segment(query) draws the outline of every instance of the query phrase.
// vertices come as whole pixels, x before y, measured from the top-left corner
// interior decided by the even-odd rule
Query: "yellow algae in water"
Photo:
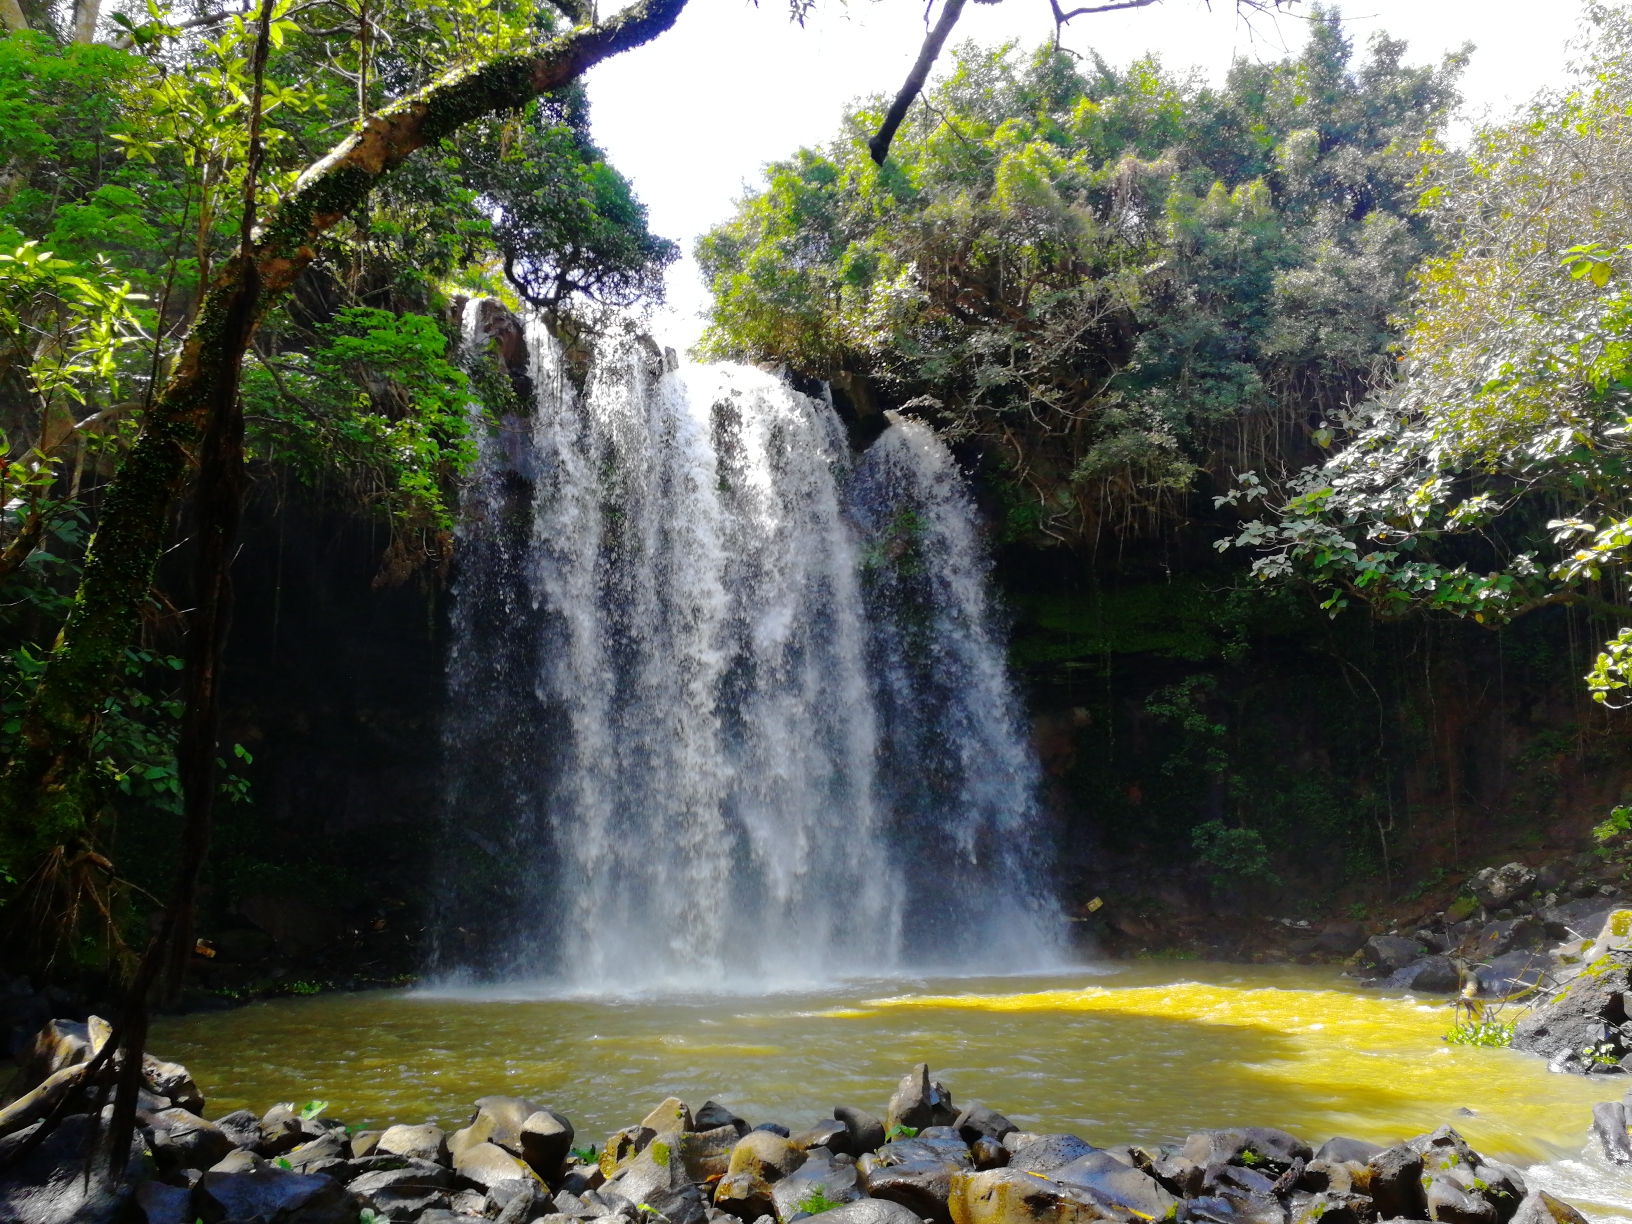
[[[1317,1143],[1333,1130],[1386,1143],[1449,1121],[1474,1143],[1514,1157],[1541,1157],[1553,1149],[1578,1150],[1590,1116],[1590,1103],[1603,1095],[1589,1080],[1547,1075],[1541,1060],[1511,1051],[1448,1046],[1441,1040],[1451,1018],[1448,1004],[1342,990],[1251,988],[1189,982],[1155,987],[1090,987],[1005,994],[895,996],[868,1001],[878,1009],[992,1012],[1039,1018],[1058,1013],[1082,1013],[1220,1027],[1274,1036],[1273,1049],[1240,1060],[1227,1076],[1251,1096],[1269,1096],[1281,1104],[1278,1118],[1248,1119],[1303,1132]]]

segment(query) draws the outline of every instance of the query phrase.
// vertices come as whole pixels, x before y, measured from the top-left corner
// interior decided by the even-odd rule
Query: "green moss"
[[[1022,616],[1013,647],[1013,659],[1019,666],[1078,661],[1085,666],[1111,655],[1146,654],[1196,661],[1217,658],[1224,652],[1219,622],[1223,602],[1196,579],[1096,592],[1079,596],[1049,595],[1022,597],[1014,601]]]

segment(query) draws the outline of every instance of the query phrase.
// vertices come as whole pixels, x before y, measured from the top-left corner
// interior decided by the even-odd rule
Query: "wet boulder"
[[[1542,1190],[1529,1195],[1523,1200],[1513,1218],[1512,1224],[1587,1224],[1586,1218],[1572,1206]]]
[[[987,1136],[981,1136],[974,1141],[970,1148],[971,1158],[976,1169],[985,1170],[1007,1166],[1010,1162],[1010,1153],[1001,1143]]]
[[[922,1224],[921,1220],[906,1208],[888,1200],[862,1198],[824,1213],[824,1224]]]
[[[849,1106],[836,1106],[833,1111],[834,1118],[845,1125],[848,1137],[848,1149],[852,1155],[858,1156],[866,1152],[876,1151],[886,1140],[886,1131],[883,1123],[871,1114]]]
[[[1623,1051],[1619,1028],[1628,1018],[1624,1003],[1625,992],[1632,987],[1628,972],[1632,964],[1632,952],[1611,952],[1591,962],[1569,982],[1565,989],[1518,1020],[1512,1044],[1515,1049],[1540,1055],[1562,1070],[1584,1072],[1592,1069],[1581,1059],[1581,1050],[1608,1042]]]
[[[1201,1131],[1190,1135],[1181,1153],[1185,1159],[1206,1169],[1218,1164],[1250,1165],[1279,1175],[1291,1166],[1294,1160],[1308,1161],[1314,1155],[1309,1146],[1283,1130],[1265,1127],[1244,1127]]]
[[[1431,1178],[1426,1191],[1426,1201],[1429,1218],[1442,1224],[1497,1224],[1496,1208],[1481,1196],[1472,1194],[1456,1179],[1445,1173],[1436,1173]]]
[[[1557,940],[1593,940],[1602,929],[1610,912],[1620,907],[1613,899],[1594,897],[1573,900],[1539,910],[1538,916],[1548,937]]]
[[[931,1081],[927,1064],[917,1064],[910,1073],[902,1078],[890,1100],[885,1121],[887,1134],[901,1127],[917,1130],[940,1125],[951,1125],[957,1118],[950,1091],[938,1081]]]
[[[1387,980],[1387,986],[1426,993],[1453,994],[1461,988],[1461,975],[1455,963],[1450,957],[1443,955],[1432,955],[1418,960],[1392,974]]]
[[[1104,1151],[1086,1155],[1052,1173],[1053,1180],[1091,1188],[1105,1198],[1156,1219],[1164,1219],[1170,1210],[1175,1209],[1179,1199],[1149,1174],[1126,1164]]]
[[[1364,1164],[1384,1150],[1383,1146],[1366,1141],[1337,1135],[1324,1143],[1314,1156],[1314,1160],[1344,1163],[1357,1163]]]
[[[669,1097],[653,1109],[641,1122],[641,1126],[660,1134],[671,1132],[683,1133],[694,1129],[693,1117],[690,1110],[683,1101],[676,1097]]]
[[[1483,906],[1492,910],[1500,909],[1529,894],[1535,886],[1537,877],[1533,870],[1520,862],[1511,862],[1498,868],[1484,868],[1468,880],[1467,887]]]
[[[446,1133],[438,1126],[428,1123],[420,1125],[394,1125],[383,1132],[372,1149],[379,1153],[396,1155],[448,1165],[451,1161]]]
[[[733,1147],[728,1166],[729,1174],[750,1173],[769,1182],[774,1182],[795,1171],[804,1163],[806,1156],[786,1138],[767,1131],[756,1130],[744,1135]]]
[[[1517,918],[1490,922],[1481,931],[1471,951],[1473,957],[1480,960],[1490,960],[1515,949],[1532,947],[1539,942],[1545,931],[1543,924],[1534,918],[1526,915]]]
[[[138,1185],[147,1177],[141,1138],[134,1138],[124,1174],[117,1181],[109,1176],[98,1151],[86,1178],[86,1157],[93,1152],[93,1117],[81,1114],[67,1117],[35,1149],[13,1166],[9,1164],[20,1148],[39,1130],[40,1122],[0,1139],[0,1219],[38,1224],[115,1224],[127,1211]],[[94,1140],[101,1140],[107,1133],[101,1126],[95,1128]]]
[[[1421,1152],[1405,1144],[1399,1144],[1378,1153],[1369,1160],[1367,1165],[1370,1175],[1368,1192],[1375,1204],[1380,1218],[1421,1220],[1426,1218],[1427,1206],[1423,1183],[1424,1160]]]
[[[925,1219],[951,1224],[948,1203],[953,1176],[972,1167],[966,1147],[960,1156],[948,1145],[913,1139],[886,1144],[877,1154],[868,1154],[858,1159],[856,1167],[860,1186],[869,1196],[901,1203]]]
[[[517,1157],[495,1143],[483,1142],[463,1147],[453,1158],[453,1169],[461,1179],[488,1190],[500,1182],[515,1180],[529,1180],[533,1175],[530,1169]]]
[[[529,1115],[522,1124],[518,1140],[519,1153],[529,1166],[548,1182],[557,1183],[563,1176],[575,1134],[573,1126],[565,1116],[545,1106]]]
[[[716,1186],[713,1200],[716,1208],[744,1221],[751,1222],[766,1216],[774,1216],[776,1212],[772,1183],[752,1172],[727,1173]]]
[[[360,1205],[356,1198],[332,1178],[321,1174],[307,1175],[264,1164],[243,1173],[205,1173],[194,1193],[194,1200],[204,1224],[217,1224],[221,1221],[252,1221],[268,1224],[355,1224]]]
[[[149,1125],[154,1137],[154,1155],[161,1167],[208,1169],[236,1148],[233,1142],[217,1125],[180,1108],[169,1108],[149,1116]]]
[[[708,1131],[724,1126],[732,1126],[739,1135],[747,1133],[750,1128],[744,1119],[738,1116],[729,1108],[710,1099],[694,1114],[694,1128],[700,1131]]]
[[[1622,1101],[1599,1102],[1594,1105],[1591,1135],[1599,1144],[1606,1159],[1615,1165],[1632,1166],[1632,1139],[1629,1139],[1626,1108]]]
[[[1356,922],[1327,924],[1315,940],[1314,950],[1328,955],[1349,956],[1361,948],[1367,937],[1364,926]]]
[[[723,1125],[711,1130],[689,1133],[682,1136],[680,1142],[681,1158],[691,1182],[700,1182],[723,1175],[729,1171],[731,1154],[740,1136],[732,1125]]]
[[[813,1153],[800,1168],[771,1186],[776,1215],[781,1224],[789,1224],[796,1219],[825,1212],[830,1204],[841,1204],[854,1201],[862,1197],[856,1164],[848,1160],[836,1161]]]
[[[1068,1134],[1024,1135],[1019,1131],[1005,1137],[1004,1142],[1012,1154],[1008,1167],[1020,1171],[1042,1174],[1049,1174],[1079,1158],[1097,1150],[1090,1144],[1076,1136]]]
[[[169,1185],[158,1181],[146,1181],[138,1186],[135,1193],[135,1202],[145,1224],[194,1224],[196,1216],[192,1208],[192,1192],[190,1187]]]
[[[1427,955],[1429,950],[1417,940],[1403,936],[1375,935],[1368,939],[1360,951],[1360,963],[1375,975],[1387,977]]]
[[[1087,1224],[1091,1221],[1113,1221],[1117,1224],[1131,1224],[1140,1218],[1126,1208],[1101,1197],[1087,1187],[1070,1185],[1010,1168],[982,1172],[962,1171],[954,1175],[948,1202],[952,1224]]]
[[[951,1125],[966,1143],[972,1145],[981,1137],[987,1137],[1001,1143],[1006,1136],[1017,1131],[1018,1127],[1001,1114],[980,1103],[971,1103],[962,1110]]]
[[[151,1055],[143,1055],[142,1076],[144,1086],[156,1095],[166,1098],[173,1104],[201,1116],[206,1110],[206,1099],[185,1066],[156,1058]]]
[[[824,1148],[834,1153],[844,1152],[853,1155],[860,1154],[850,1152],[848,1131],[844,1124],[836,1119],[828,1119],[789,1136],[791,1143],[802,1151],[807,1151],[813,1148]]]
[[[236,1148],[247,1149],[254,1149],[261,1141],[260,1120],[250,1110],[237,1110],[215,1120],[215,1124]]]
[[[1553,966],[1549,956],[1539,950],[1519,949],[1495,957],[1489,964],[1480,966],[1474,971],[1482,994],[1499,997],[1530,989],[1550,979]]]

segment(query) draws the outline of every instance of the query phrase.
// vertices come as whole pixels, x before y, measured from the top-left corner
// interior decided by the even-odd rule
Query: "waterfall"
[[[973,505],[949,456],[924,426],[896,424],[855,464],[833,407],[749,366],[669,367],[645,340],[608,343],[578,381],[541,325],[527,330],[537,396],[531,419],[487,437],[462,502],[446,718],[448,857],[440,960],[505,978],[543,978],[592,990],[788,984],[931,965],[966,967],[1023,938],[1033,963],[1056,955],[1042,862],[1033,843],[1035,774],[992,622]]]

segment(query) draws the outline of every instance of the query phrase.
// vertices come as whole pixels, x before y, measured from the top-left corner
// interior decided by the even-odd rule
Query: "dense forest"
[[[1103,934],[1151,943],[1210,907],[1351,915],[1446,887],[1501,852],[1580,848],[1632,780],[1620,706],[1632,661],[1622,573],[1632,536],[1625,486],[1632,17],[1599,10],[1577,84],[1459,146],[1446,139],[1464,56],[1423,67],[1387,38],[1355,49],[1335,11],[1315,10],[1303,50],[1205,85],[1155,56],[1127,66],[1011,46],[950,51],[879,160],[872,145],[888,100],[859,102],[826,147],[796,151],[698,245],[715,301],[699,358],[755,361],[832,398],[860,448],[896,413],[924,419],[954,446],[986,510],[1069,903],[1110,896]],[[598,26],[573,5],[275,0],[240,14],[0,1],[0,759],[0,902],[16,967],[130,971],[155,934],[189,957],[195,928],[228,946],[321,912],[363,934],[374,976],[412,972],[424,950],[424,888],[453,814],[442,810],[437,716],[460,488],[485,430],[528,409],[527,365],[503,319],[465,344],[465,304],[480,296],[541,315],[563,346],[581,348],[612,311],[655,300],[677,251],[595,144],[579,71],[662,30],[679,7],[653,2]]]

